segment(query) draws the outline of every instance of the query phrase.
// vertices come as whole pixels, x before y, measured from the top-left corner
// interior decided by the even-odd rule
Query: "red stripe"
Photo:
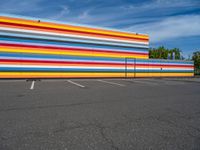
[[[22,62],[37,63],[53,63],[57,64],[57,63],[61,64],[59,63],[68,64],[89,64],[87,65],[92,64],[98,64],[107,65],[105,64],[114,65],[121,65],[125,63],[111,63],[97,62],[79,62],[65,61],[56,61],[42,60],[19,60],[5,59],[0,59],[1,62],[16,62],[14,63],[20,62],[18,63]]]
[[[143,67],[143,65],[148,66],[161,67],[193,67],[193,65],[181,65],[183,64],[179,65],[175,65],[169,64],[164,65],[154,64],[135,64],[138,66],[142,65]]]
[[[68,48],[53,46],[38,46],[34,45],[18,44],[12,44],[4,43],[0,43],[0,46],[9,46],[16,47],[31,48],[42,48],[46,49],[61,50],[72,50],[77,51],[92,52],[99,52],[112,53],[125,54],[129,54],[148,55],[148,53],[136,52],[123,52],[119,51],[103,50],[92,49],[90,50],[91,49],[77,48],[73,48],[69,47],[71,48],[68,47]]]
[[[118,37],[128,39],[134,39],[144,41],[148,41],[148,40],[140,38],[134,37],[135,38],[122,36],[116,35],[111,35],[100,33],[95,33],[80,31],[73,31],[65,29],[61,29],[50,27],[42,27],[31,25],[26,25],[22,24],[14,23],[0,22],[0,24],[7,25],[14,25],[22,27],[36,28],[39,29],[45,29],[49,30],[62,31],[64,32],[65,31],[73,33],[73,32],[76,33],[88,34],[93,35],[100,35],[112,37]]]
[[[33,63],[45,63],[49,64],[47,63],[63,64],[71,64],[71,65],[75,64],[90,65],[96,65],[94,64],[101,65],[124,65],[125,67],[125,63],[112,63],[96,62],[80,62],[64,61],[57,61],[41,60],[22,60],[6,59],[0,59],[1,62],[9,62],[18,63],[22,62]],[[143,64],[136,64],[135,66],[141,67],[145,66],[143,67],[151,67],[149,66],[158,67],[173,67],[188,68],[193,68],[193,66],[179,65],[163,65],[147,64],[149,65]],[[130,63],[127,65],[132,66],[130,65],[134,66],[135,65]]]

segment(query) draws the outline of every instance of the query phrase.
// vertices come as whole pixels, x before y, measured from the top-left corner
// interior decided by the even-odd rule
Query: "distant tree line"
[[[193,52],[192,59],[194,62],[195,70],[195,74],[200,75],[200,51],[195,51],[197,52]]]
[[[183,60],[185,59],[181,54],[181,50],[178,48],[176,48],[168,49],[163,46],[161,46],[157,48],[150,48],[149,51],[149,58],[158,59],[173,59],[173,55],[174,55],[174,59],[179,60]],[[193,59],[189,58],[186,60],[192,60],[194,61],[195,73],[195,74],[199,74],[200,76],[200,51],[196,51],[194,52],[193,53],[192,58]]]
[[[175,59],[178,59],[179,60],[184,58],[181,56],[181,50],[178,48],[168,49],[163,46],[161,46],[157,48],[150,48],[149,51],[149,58],[160,59],[173,59],[173,54],[175,55]]]

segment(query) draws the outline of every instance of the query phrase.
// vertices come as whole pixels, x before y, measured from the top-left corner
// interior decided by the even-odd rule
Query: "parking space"
[[[189,82],[185,79],[174,80],[176,78],[163,78],[159,79],[153,78],[136,78],[132,79],[66,79],[54,80],[56,79],[30,81],[22,80],[0,80],[0,149],[46,149],[50,150],[59,149],[65,150],[76,149],[144,149],[200,149],[200,135],[200,115],[199,111],[200,105],[200,86],[199,82]]]
[[[15,92],[16,88],[19,90],[28,89],[33,90],[37,88],[37,84],[39,84],[40,88],[41,86],[43,87],[47,86],[46,88],[50,88],[50,87],[54,88],[54,85],[60,85],[66,87],[70,85],[72,87],[77,87],[84,88],[89,87],[91,88],[97,86],[112,86],[116,87],[137,86],[164,86],[177,85],[191,84],[191,82],[198,84],[200,80],[195,79],[195,80],[190,78],[188,79],[182,78],[184,79],[166,78],[162,78],[158,79],[152,78],[135,78],[119,79],[115,78],[113,79],[52,79],[32,80],[0,80],[0,86],[3,86],[2,90],[7,90],[5,91],[12,90],[12,88]],[[46,89],[45,88],[41,88],[44,89]],[[47,85],[49,84],[50,86]]]

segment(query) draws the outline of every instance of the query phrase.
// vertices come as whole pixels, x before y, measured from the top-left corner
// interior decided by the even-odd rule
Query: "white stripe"
[[[150,62],[143,62],[145,63],[141,62],[136,62],[136,64],[142,64],[140,65],[145,64],[149,65],[147,64],[151,65],[149,64],[163,65],[194,65],[192,63],[190,64],[183,62],[180,61],[180,63],[176,63],[172,62],[168,61],[170,62],[160,62],[162,61],[158,62],[160,61],[155,62],[151,62],[151,58],[149,61]],[[165,61],[164,58],[163,61]],[[188,60],[187,62],[189,62]]]
[[[191,68],[161,68],[163,69],[159,68],[149,68],[151,67],[142,68],[136,67],[136,70],[194,70]],[[129,66],[127,69],[134,69],[134,67],[130,68]]]
[[[84,88],[86,86],[81,85],[81,84],[74,82],[70,80],[67,80],[68,82],[77,86]]]
[[[78,69],[125,69],[125,66],[124,68],[125,64],[123,67],[112,66],[110,67],[102,67],[94,66],[96,67],[81,66],[81,63],[80,66],[66,66],[68,65],[64,66],[50,66],[46,65],[42,66],[36,65],[1,65],[0,63],[0,67],[4,67],[5,68],[10,67],[14,67],[27,68],[25,67],[32,68],[50,68],[54,69],[58,68],[57,69],[61,68],[65,69],[69,69],[73,68]],[[131,67],[127,67],[127,69],[134,70],[132,69],[137,70],[159,70],[157,71],[166,70],[194,70],[191,68],[161,68],[163,69],[159,68],[151,68],[145,67],[147,68],[143,68],[135,67],[137,68]]]
[[[17,57],[13,56],[15,57],[0,56],[1,59],[7,59],[22,60],[45,60],[56,61],[60,62],[58,61],[64,61],[69,62],[67,61],[74,62],[92,62],[90,61],[95,62],[111,63],[119,63],[123,65],[124,65],[124,61],[117,61],[101,60],[86,60],[70,59],[64,59],[48,58],[37,58],[21,57]],[[182,64],[180,65],[185,65],[189,67],[193,67],[193,64]],[[148,64],[147,68],[148,66],[149,70],[151,68],[149,68],[151,64]],[[134,67],[134,64],[128,63],[129,65],[133,65]],[[141,63],[140,63],[140,65],[146,65]],[[165,65],[169,65],[167,64],[162,64]],[[138,65],[138,63],[135,64]],[[137,68],[139,68],[138,66]]]
[[[22,29],[16,29],[12,28],[0,27],[0,30],[5,31],[10,31],[21,32],[28,33],[37,34],[48,35],[57,36],[61,37],[61,36],[65,37],[69,37],[78,38],[88,39],[92,40],[93,39],[105,41],[121,42],[133,44],[144,44],[148,45],[150,43],[148,42],[139,42],[127,40],[123,40],[111,39],[106,38],[92,37],[86,36],[76,35],[68,34],[56,33],[41,31],[37,31]]]
[[[115,85],[122,86],[126,86],[123,84],[121,84],[113,82],[102,80],[97,80],[97,81],[106,83]]]
[[[23,60],[45,60],[56,61],[60,62],[58,61],[64,61],[69,62],[67,61],[74,62],[92,62],[90,61],[94,62],[98,62],[109,63],[117,63],[117,64],[119,63],[124,64],[124,61],[114,61],[104,60],[106,61],[102,60],[91,60],[93,59],[89,60],[85,60],[71,59],[57,59],[51,58],[53,59],[49,58],[36,58],[22,57],[6,57],[8,56],[4,57],[4,56],[2,57],[0,56],[1,59],[8,59]]]
[[[1,65],[0,63],[0,67],[4,67],[5,68],[10,67],[14,67],[27,68],[25,67],[32,68],[55,68],[53,69],[59,68],[57,69],[62,68],[66,69],[70,68],[68,69],[74,68],[78,69],[78,68],[82,69],[80,68],[87,69],[113,69],[111,68],[120,69],[125,69],[125,67],[112,67],[114,66],[110,67],[94,67],[80,66],[45,66],[47,65],[43,66],[41,66],[37,65],[39,66],[35,65]]]
[[[6,33],[0,32],[1,35],[11,36],[18,37],[29,38],[29,37],[38,39],[53,40],[57,40],[65,42],[72,42],[88,44],[96,44],[110,46],[121,46],[137,48],[147,48],[149,47],[145,45],[141,45],[129,43],[118,42],[98,40],[92,39],[94,40],[90,39],[74,38],[60,37],[40,35],[33,35],[21,33]]]
[[[36,43],[30,43],[16,42],[18,41],[13,42],[0,40],[0,42],[6,43],[9,44],[23,44],[33,46],[31,45],[40,46],[47,46],[54,47],[69,48],[77,48],[89,50],[94,50],[94,48],[89,47],[73,46],[68,46],[68,45],[66,46],[54,44],[50,44],[38,43],[40,44]],[[95,50],[99,50],[99,51],[103,50],[101,51],[107,50],[113,52],[111,51],[116,52],[114,51],[119,52],[130,52],[142,54],[147,54],[148,56],[148,50],[145,49],[141,50],[125,50],[109,48],[99,48],[95,47]],[[137,48],[136,46],[135,48]]]
[[[96,50],[103,51],[107,50],[111,52],[130,52],[142,54],[147,54],[148,56],[148,50],[145,49],[141,50],[126,50],[125,48],[125,50],[109,48],[96,48],[98,47],[93,48],[89,47],[73,46],[68,46],[68,45],[66,46],[54,44],[50,44],[38,43],[40,44],[36,43],[26,43],[20,42],[14,41],[16,42],[4,41],[0,40],[0,42],[6,43],[9,44],[23,44],[33,46],[31,45],[40,46],[47,46],[54,47],[69,48],[77,48],[89,50],[94,50],[94,49]],[[133,47],[136,48],[138,47]]]
[[[32,81],[32,83],[30,89],[31,90],[35,89],[34,88],[35,81]]]

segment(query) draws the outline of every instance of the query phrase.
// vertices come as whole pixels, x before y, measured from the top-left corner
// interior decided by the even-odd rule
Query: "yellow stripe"
[[[0,51],[2,52],[6,52],[23,53],[27,53],[42,54],[46,54],[63,55],[79,56],[83,56],[98,57],[102,57],[119,58],[126,58],[124,57],[132,58],[130,57],[135,58],[137,58],[148,59],[148,55],[139,55],[135,54],[137,55],[123,54],[114,54],[100,53],[90,52],[92,53],[87,53],[72,51],[64,51],[66,52],[62,51],[63,52],[59,51],[46,51],[38,50],[22,49],[10,48],[6,48],[0,47]]]
[[[0,78],[52,78],[56,77],[60,78],[58,77],[73,78],[90,77],[124,77],[125,74],[123,73],[77,73],[79,72],[75,73],[65,73],[61,72],[51,73],[33,72],[0,72]]]
[[[20,19],[8,17],[0,17],[0,20],[1,22],[14,23],[29,25],[32,25],[42,27],[47,27],[61,29],[65,29],[75,31],[86,32],[102,34],[112,35],[117,36],[121,36],[133,38],[149,39],[150,38],[146,35],[141,35],[143,34],[137,35],[133,33],[131,33],[116,31],[100,29],[91,28],[87,27],[83,27],[70,25],[60,24],[44,22],[40,22],[38,23],[36,19],[36,21],[30,20]]]
[[[0,78],[57,78],[76,78],[93,77],[125,77],[125,73],[83,73],[79,72],[75,73],[71,72],[73,73],[67,72],[69,73],[58,72],[54,73],[38,72],[0,72]],[[162,72],[162,76],[175,77],[191,77],[195,74],[191,73],[163,73]],[[136,72],[135,77],[160,77],[161,75],[160,73],[150,73],[152,74],[144,73],[137,73]],[[134,77],[134,73],[130,73],[129,72],[128,77]]]
[[[127,77],[181,77],[186,76],[190,77],[194,76],[194,73],[150,73],[146,72],[148,73],[134,73],[136,74],[132,73],[127,73]]]

